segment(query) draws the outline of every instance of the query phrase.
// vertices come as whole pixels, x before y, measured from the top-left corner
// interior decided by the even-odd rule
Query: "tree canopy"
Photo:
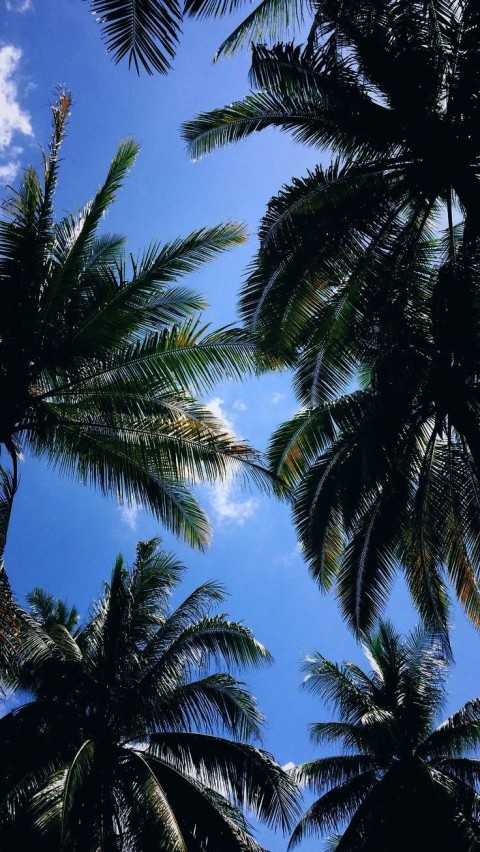
[[[271,468],[294,491],[296,524],[312,571],[323,590],[336,585],[345,617],[357,632],[370,628],[386,600],[396,565],[402,564],[418,610],[430,627],[446,632],[448,619],[445,573],[471,618],[478,624],[479,527],[478,522],[480,412],[478,406],[480,364],[478,187],[477,108],[479,18],[476,4],[394,0],[336,3],[318,3],[306,45],[254,45],[251,80],[257,90],[229,106],[202,114],[184,126],[184,135],[196,157],[270,126],[292,133],[295,140],[334,152],[335,160],[286,186],[270,202],[259,231],[260,244],[241,294],[240,307],[247,328],[276,363],[295,367],[295,389],[303,410],[274,434],[270,449]]]
[[[287,830],[297,810],[295,784],[266,751],[251,743],[260,737],[263,718],[254,698],[232,672],[272,662],[269,654],[246,627],[212,611],[225,598],[223,588],[216,582],[204,583],[173,609],[169,600],[186,569],[154,540],[138,544],[135,563],[130,571],[119,556],[102,597],[92,608],[87,620],[77,627],[77,611],[38,588],[30,595],[31,614],[23,623],[21,649],[15,674],[7,678],[6,685],[21,692],[27,700],[0,720],[0,740],[2,744],[2,778],[0,784],[0,842],[3,849],[61,850],[121,852],[228,850],[259,852],[243,812],[244,808],[269,824]]]
[[[396,852],[406,848],[419,852],[427,848],[472,850],[480,848],[479,815],[479,760],[468,754],[477,749],[480,742],[480,703],[478,699],[467,703],[437,727],[438,717],[445,700],[445,661],[436,639],[419,628],[402,640],[389,622],[383,622],[375,634],[364,638],[364,650],[371,667],[367,673],[352,663],[335,664],[318,653],[308,657],[304,666],[306,688],[336,710],[338,720],[313,723],[310,727],[312,743],[317,744],[339,744],[342,754],[313,760],[297,766],[294,777],[320,796],[305,813],[292,834],[289,848],[293,848],[305,837],[341,831],[333,847],[340,852]]]
[[[192,482],[211,482],[238,473],[266,485],[267,476],[255,451],[232,435],[195,397],[221,379],[253,372],[256,368],[254,347],[249,335],[230,326],[214,331],[202,323],[199,315],[204,303],[197,294],[175,282],[221,252],[244,241],[243,229],[233,223],[202,229],[168,244],[152,243],[136,258],[126,254],[124,237],[99,232],[100,223],[135,159],[139,146],[130,138],[120,144],[101,189],[77,216],[68,215],[55,223],[53,205],[61,147],[71,102],[69,94],[63,90],[53,108],[53,134],[49,152],[44,157],[44,181],[33,168],[26,169],[20,187],[5,203],[0,228],[0,444],[12,466],[1,466],[0,549],[2,553],[13,499],[18,485],[18,458],[23,451],[45,459],[56,468],[124,502],[139,503],[192,545],[203,548],[209,539],[209,522],[189,487]]]

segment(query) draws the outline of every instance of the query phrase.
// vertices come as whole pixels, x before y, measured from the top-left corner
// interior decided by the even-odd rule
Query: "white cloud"
[[[0,165],[0,184],[11,184],[15,179],[20,169],[21,165],[19,161],[12,160],[7,162]]]
[[[136,504],[125,504],[118,507],[120,513],[121,521],[134,532],[137,528],[137,519],[139,510],[139,506]]]
[[[32,0],[5,0],[6,9],[13,12],[22,13],[33,10],[33,4]]]
[[[286,772],[290,771],[294,769],[296,765],[292,762],[290,761],[282,766],[281,768]]]
[[[210,490],[212,508],[218,520],[233,523],[242,527],[247,519],[254,515],[259,502],[253,498],[243,499],[236,499],[233,483],[228,481],[214,484]],[[233,417],[226,412],[223,407],[223,399],[218,396],[205,403],[209,409],[224,425],[225,430],[233,436],[235,436]]]
[[[20,168],[20,163],[17,158],[23,149],[17,145],[12,145],[14,134],[20,133],[26,136],[32,136],[33,132],[29,114],[21,109],[18,99],[18,92],[16,83],[12,79],[22,56],[21,50],[12,45],[5,45],[0,50],[0,158],[0,183],[12,183]]]
[[[13,134],[18,132],[31,137],[33,131],[29,115],[21,109],[18,99],[18,93],[16,83],[11,79],[16,70],[22,56],[21,50],[11,45],[6,45],[0,49],[0,149],[4,150],[11,145]]]
[[[206,406],[216,418],[223,422],[224,427],[226,431],[233,435],[235,434],[235,431],[232,418],[228,416],[222,406],[223,402],[223,399],[219,397],[215,397],[206,403]]]
[[[237,411],[242,412],[247,410],[247,405],[240,400],[236,400],[233,404],[233,408]]]
[[[271,395],[270,402],[275,405],[282,401],[286,398],[286,393],[275,392]]]
[[[251,518],[255,514],[258,507],[258,501],[253,498],[249,498],[245,500],[235,499],[232,495],[233,491],[232,484],[228,483],[219,483],[211,487],[211,501],[212,507],[219,521],[229,521],[239,526],[243,526],[247,519]]]

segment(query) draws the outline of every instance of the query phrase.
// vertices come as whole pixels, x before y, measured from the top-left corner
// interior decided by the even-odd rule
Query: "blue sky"
[[[118,141],[132,134],[142,146],[138,160],[105,223],[105,229],[126,234],[133,255],[153,239],[167,240],[196,228],[229,220],[244,222],[251,235],[247,245],[216,260],[188,281],[210,300],[209,318],[216,326],[234,321],[237,295],[246,264],[255,248],[255,231],[267,201],[282,185],[322,160],[321,152],[294,144],[287,136],[268,131],[196,163],[190,161],[179,134],[180,123],[200,111],[229,103],[247,91],[248,53],[212,65],[212,54],[236,21],[188,23],[170,76],[137,77],[122,66],[114,66],[101,43],[99,29],[83,0],[0,0],[2,35],[0,43],[0,185],[14,181],[22,165],[41,162],[39,146],[48,143],[50,123],[49,104],[59,83],[73,91],[74,102],[57,197],[57,213],[76,210],[90,197],[103,178]],[[339,617],[334,597],[322,597],[309,577],[296,542],[287,506],[254,492],[246,493],[234,488],[205,488],[199,493],[214,525],[214,541],[207,555],[196,554],[162,531],[154,520],[140,510],[121,507],[73,481],[61,478],[42,462],[27,458],[21,468],[21,485],[15,505],[7,551],[7,568],[15,591],[20,598],[36,584],[77,604],[83,614],[99,591],[119,550],[131,560],[136,540],[161,534],[166,548],[176,551],[189,567],[182,593],[208,578],[219,578],[231,593],[226,607],[233,618],[244,619],[277,660],[272,669],[245,675],[268,718],[264,744],[283,764],[313,757],[306,730],[307,722],[325,718],[325,710],[299,689],[301,659],[314,648],[330,658],[362,660],[362,655]],[[241,436],[263,450],[273,429],[296,410],[288,374],[277,374],[242,383],[225,383],[206,398]],[[457,664],[452,674],[447,713],[479,692],[477,669],[479,637],[456,610],[452,642]],[[398,583],[388,613],[402,631],[412,628],[416,620],[403,588]],[[258,837],[274,852],[285,850],[287,841],[262,830]],[[304,844],[305,850],[322,848],[319,841]]]

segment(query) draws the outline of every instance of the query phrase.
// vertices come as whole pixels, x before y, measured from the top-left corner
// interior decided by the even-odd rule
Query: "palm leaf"
[[[258,817],[268,823],[278,825],[284,830],[288,829],[296,812],[296,788],[294,783],[267,753],[252,746],[202,734],[188,733],[160,733],[151,738],[151,748],[154,754],[180,771],[188,773],[205,784],[213,787],[234,800],[239,807],[246,807]]]
[[[90,0],[92,11],[100,22],[107,50],[113,54],[113,59],[117,63],[124,58],[128,58],[128,66],[133,65],[138,75],[143,68],[149,75],[156,71],[164,74],[171,66],[171,60],[174,55],[179,36],[182,17],[182,10],[176,0]]]

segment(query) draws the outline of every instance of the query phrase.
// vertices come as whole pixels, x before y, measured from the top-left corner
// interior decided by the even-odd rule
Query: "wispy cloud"
[[[223,407],[224,400],[219,397],[215,397],[206,403],[207,407],[218,420],[222,421],[225,431],[233,435],[235,434],[235,430],[232,417],[227,414]]]
[[[133,531],[137,530],[137,521],[139,510],[139,506],[136,504],[127,505],[129,504],[125,504],[118,507],[120,513],[120,517],[123,524]]]
[[[30,116],[20,107],[17,85],[13,78],[23,55],[20,49],[12,45],[5,45],[0,50],[0,181],[4,183],[13,182],[20,168],[18,156],[22,149],[12,144],[14,135],[19,133],[31,137],[33,133]]]
[[[249,498],[245,500],[239,499],[235,499],[233,495],[233,488],[230,483],[212,485],[211,494],[211,504],[218,520],[229,521],[239,526],[243,526],[248,519],[254,516],[258,507],[258,501],[253,498]]]
[[[0,184],[11,184],[15,179],[17,175],[19,168],[19,163],[16,161],[10,161],[0,166]]]
[[[252,497],[245,499],[238,498],[233,481],[215,483],[210,490],[211,505],[217,520],[232,523],[242,527],[247,520],[255,514],[258,506],[258,501]],[[224,424],[225,431],[235,437],[234,416],[226,412],[223,406],[224,399],[216,397],[206,403],[211,412]]]
[[[247,410],[247,406],[244,402],[240,400],[236,400],[233,404],[233,408],[237,411],[242,412]]]
[[[274,559],[275,564],[279,565],[283,567],[289,567],[293,565],[297,564],[302,557],[303,551],[303,545],[299,542],[297,542],[294,548],[278,557]]]
[[[282,401],[286,398],[286,393],[275,392],[271,395],[270,400],[271,404],[276,405]]]
[[[5,0],[5,4],[7,11],[19,13],[24,13],[33,10],[33,4],[32,0]]]

